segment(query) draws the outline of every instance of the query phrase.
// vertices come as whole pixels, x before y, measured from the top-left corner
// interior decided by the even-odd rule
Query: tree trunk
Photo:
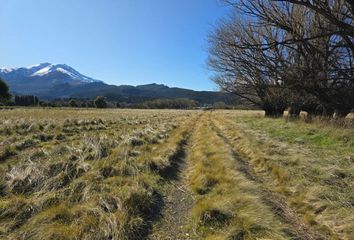
[[[317,115],[312,112],[307,112],[306,119],[305,117],[305,122],[310,123],[314,120],[312,119]]]
[[[265,116],[268,117],[275,118],[282,117],[283,115],[284,109],[280,110],[282,109],[264,109],[265,113]]]
[[[297,119],[300,117],[301,108],[299,106],[293,105],[294,106],[290,106],[288,110],[288,118]]]
[[[345,109],[336,109],[334,115],[335,118],[344,118],[349,114],[351,110]]]
[[[323,117],[332,118],[334,113],[334,109],[330,108],[324,108],[322,114]]]

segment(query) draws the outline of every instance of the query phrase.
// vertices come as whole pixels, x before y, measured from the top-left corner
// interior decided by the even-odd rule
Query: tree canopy
[[[107,107],[107,103],[104,97],[102,96],[97,96],[95,100],[94,99],[94,104],[96,107],[97,108],[105,108]]]
[[[8,101],[11,97],[10,93],[9,92],[9,88],[5,82],[0,78],[0,102],[4,102],[3,103]]]
[[[291,113],[298,115],[301,109],[311,113],[331,116],[334,112],[339,117],[345,117],[354,106],[354,58],[352,30],[354,28],[353,13],[350,1],[341,0],[337,1],[286,1],[264,0],[226,0],[234,9],[234,16],[223,20],[209,37],[209,66],[215,73],[214,80],[224,91],[231,92],[252,103],[262,108],[270,115],[281,115],[285,108],[290,107]]]

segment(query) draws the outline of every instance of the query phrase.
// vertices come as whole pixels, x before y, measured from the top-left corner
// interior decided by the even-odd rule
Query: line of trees
[[[280,116],[287,107],[291,117],[297,117],[301,110],[307,111],[309,116],[318,115],[344,117],[354,108],[354,71],[353,64],[354,42],[353,1],[347,0],[231,0],[224,1],[234,8],[234,16],[223,20],[209,37],[209,57],[208,64],[215,73],[214,81],[225,91],[234,93],[246,101],[256,105],[265,110],[267,116]]]
[[[17,94],[14,98],[14,104],[17,106],[37,106],[39,103],[39,99],[35,96],[31,95],[17,96]]]
[[[44,104],[48,106],[53,107],[70,107],[81,108],[79,107],[86,108],[126,108],[147,109],[192,109],[200,105],[199,103],[193,100],[183,98],[175,99],[155,99],[146,101],[139,103],[134,103],[116,102],[108,101],[105,97],[101,96],[97,96],[94,100],[86,99],[61,99],[53,100]]]
[[[192,109],[198,107],[200,104],[196,101],[185,98],[178,98],[176,99],[157,99],[146,101],[145,102],[131,105],[130,107],[134,108],[151,109]]]

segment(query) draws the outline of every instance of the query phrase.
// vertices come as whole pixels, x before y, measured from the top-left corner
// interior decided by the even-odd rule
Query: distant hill
[[[150,84],[137,86],[123,85],[118,86],[106,84],[102,81],[93,79],[82,74],[71,67],[64,64],[57,64],[43,63],[34,66],[18,68],[0,68],[0,76],[9,86],[12,93],[20,95],[35,95],[42,99],[48,100],[60,98],[93,98],[99,95],[105,97],[111,101],[117,101],[131,103],[139,103],[147,100],[164,98],[168,99],[185,98],[195,100],[203,104],[210,104],[221,101],[227,104],[234,104],[238,102],[236,97],[230,94],[210,91],[197,91],[180,88],[170,87],[160,84]]]

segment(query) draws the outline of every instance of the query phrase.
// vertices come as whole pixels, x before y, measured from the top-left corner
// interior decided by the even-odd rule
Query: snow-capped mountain
[[[67,85],[74,86],[91,83],[102,83],[102,81],[96,80],[80,73],[71,67],[65,64],[61,64],[41,63],[33,66],[17,68],[0,68],[0,77],[4,79],[10,87],[11,91],[16,92],[27,94],[36,94],[40,93],[49,89],[54,89],[58,86]]]
[[[123,85],[118,86],[110,85],[98,80],[83,75],[68,65],[62,64],[55,65],[50,63],[44,63],[27,67],[15,68],[0,68],[0,77],[9,85],[10,91],[13,95],[34,95],[43,100],[50,100],[58,98],[86,98],[93,99],[97,96],[103,96],[112,101],[132,103],[136,103],[154,99],[164,99],[187,98],[200,102],[202,104],[210,104],[221,101],[229,104],[238,102],[234,96],[226,93],[205,91],[197,91],[180,88],[171,88],[167,86],[159,84],[150,84],[137,86]]]
[[[13,75],[22,75],[26,77],[42,77],[55,74],[56,73],[58,73],[66,75],[72,78],[73,79],[80,81],[84,83],[101,82],[101,81],[93,79],[82,74],[77,71],[71,67],[65,64],[56,64],[56,65],[49,63],[40,63],[42,64],[33,65],[28,67],[16,68],[0,68],[0,74]]]
[[[65,64],[59,64],[55,65],[47,63],[36,65],[35,65],[29,68],[33,73],[31,75],[32,77],[39,76],[43,76],[51,74],[58,72],[69,76],[73,79],[78,80],[84,83],[100,82],[100,81],[93,79],[82,74],[77,71],[71,67]]]

